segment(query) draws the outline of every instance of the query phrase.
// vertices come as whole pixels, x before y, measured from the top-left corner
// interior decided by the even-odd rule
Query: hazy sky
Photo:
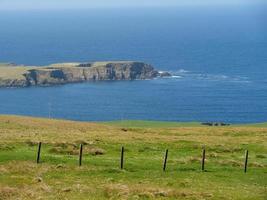
[[[174,6],[195,5],[197,6],[202,5],[241,5],[253,3],[253,4],[258,3],[263,3],[267,0],[0,0],[0,9],[4,10],[15,9],[15,10],[20,9],[60,9],[83,8],[106,7],[132,7],[155,6]]]

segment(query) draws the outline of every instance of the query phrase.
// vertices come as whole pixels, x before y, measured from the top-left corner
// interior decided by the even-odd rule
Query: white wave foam
[[[171,71],[169,72],[173,75],[172,76],[168,78],[181,79],[190,79],[195,80],[212,81],[216,81],[220,82],[220,81],[240,83],[249,83],[251,82],[248,77],[240,76],[231,76],[223,74],[214,74],[202,73],[194,72],[183,69],[180,69],[176,71]]]
[[[176,75],[172,75],[171,78],[174,78],[179,79],[184,77],[177,75]]]
[[[191,72],[184,69],[180,69],[175,71],[170,71],[170,73],[175,75],[182,74],[190,73]]]
[[[184,70],[186,69],[181,69],[177,71],[180,73],[189,73],[191,71]]]

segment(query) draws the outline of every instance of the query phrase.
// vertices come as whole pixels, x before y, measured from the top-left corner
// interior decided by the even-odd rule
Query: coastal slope
[[[158,71],[154,69],[152,65],[141,62],[125,61],[120,61],[114,62],[104,62],[82,63],[64,63],[54,64],[47,66],[21,66],[13,64],[0,64],[0,87],[18,87],[41,86],[46,86],[60,84],[72,83],[90,81],[113,80],[128,80],[147,79],[151,79],[161,75]],[[168,75],[168,73],[164,73],[164,75]]]
[[[101,200],[110,199],[153,199],[170,200],[179,199],[194,200],[198,199],[207,200],[266,200],[267,170],[267,126],[253,127],[245,125],[222,127],[208,127],[192,123],[129,121],[93,123],[89,122],[78,122],[62,120],[15,116],[0,116],[0,200],[6,200],[21,199],[25,200],[38,199],[52,200],[57,199]],[[205,172],[201,170],[203,144],[206,148]],[[249,150],[247,173],[244,173],[245,150]],[[36,163],[38,146],[38,142],[42,142],[39,165]],[[121,153],[122,146],[124,146],[124,170],[120,169]],[[79,166],[80,144],[83,144],[82,166]],[[163,171],[164,158],[167,148],[169,153],[166,162],[166,171]]]

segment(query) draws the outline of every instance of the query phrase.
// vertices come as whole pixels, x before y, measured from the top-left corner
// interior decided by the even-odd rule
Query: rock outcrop
[[[16,87],[39,86],[45,86],[50,85],[71,83],[80,82],[90,81],[113,80],[128,80],[147,79],[151,79],[162,75],[157,71],[150,65],[145,63],[139,62],[97,62],[95,63],[68,63],[56,64],[45,67],[33,67],[15,66],[1,67],[0,70],[4,70],[0,74],[0,87]],[[5,70],[7,74],[3,75]],[[12,73],[9,71],[13,70]]]
[[[0,78],[0,88],[3,87],[27,87],[28,85],[26,78],[25,80],[21,79],[6,79]]]

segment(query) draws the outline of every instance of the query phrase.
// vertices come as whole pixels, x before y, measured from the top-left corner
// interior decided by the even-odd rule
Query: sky
[[[102,7],[140,7],[161,6],[159,7],[168,6],[191,6],[214,5],[233,5],[233,6],[249,4],[254,4],[265,3],[267,0],[0,0],[0,10],[9,10],[46,9],[74,9]]]

